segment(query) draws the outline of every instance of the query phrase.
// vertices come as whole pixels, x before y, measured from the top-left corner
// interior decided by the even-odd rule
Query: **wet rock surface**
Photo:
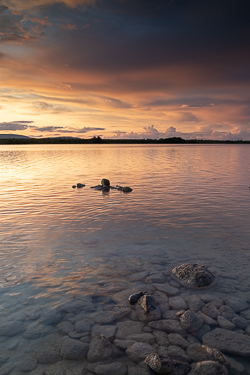
[[[187,287],[199,288],[203,287],[207,287],[214,283],[215,281],[215,277],[209,270],[206,266],[199,264],[194,264],[186,263],[174,268],[172,271],[171,276],[176,280],[183,285]]]
[[[148,355],[145,361],[148,365],[155,373],[160,374],[185,375],[189,373],[191,369],[191,368],[188,364],[177,361],[170,358],[166,356],[154,353],[149,355]]]
[[[70,375],[71,365],[74,374],[79,375],[93,374],[106,375],[152,375],[157,373],[182,374],[218,374],[247,375],[245,358],[250,357],[250,312],[248,300],[241,297],[222,294],[204,293],[199,288],[192,290],[171,279],[170,272],[165,272],[160,259],[155,259],[155,263],[151,263],[144,268],[132,262],[129,268],[121,262],[120,273],[125,280],[111,284],[103,282],[98,287],[95,295],[84,295],[77,291],[72,301],[68,300],[54,309],[45,308],[38,313],[33,309],[27,307],[27,314],[14,314],[20,320],[14,321],[10,318],[0,325],[0,343],[2,347],[8,342],[7,349],[8,355],[0,355],[0,374],[15,375],[17,370],[35,375]],[[11,364],[12,355],[20,350],[25,350],[26,358],[16,366]],[[112,268],[102,267],[103,279],[115,273]],[[101,261],[92,264],[94,269],[102,268]]]

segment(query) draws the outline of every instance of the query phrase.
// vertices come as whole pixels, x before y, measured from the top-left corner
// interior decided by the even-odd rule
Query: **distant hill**
[[[19,139],[30,139],[30,137],[16,134],[0,134],[0,139],[14,139],[12,138]]]

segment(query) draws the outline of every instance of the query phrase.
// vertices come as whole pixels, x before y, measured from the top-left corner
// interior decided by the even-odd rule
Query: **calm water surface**
[[[250,250],[250,145],[165,145],[161,146],[135,145],[27,145],[23,146],[0,146],[0,179],[1,183],[0,212],[0,318],[3,322],[24,321],[27,326],[32,320],[31,315],[60,309],[65,303],[75,301],[77,296],[96,296],[95,309],[99,309],[100,295],[111,296],[116,292],[130,287],[129,275],[151,268],[151,273],[164,270],[168,273],[173,267],[186,262],[197,262],[206,264],[220,278],[214,293],[228,293],[242,296],[250,301],[250,281],[249,272]],[[26,355],[28,340],[20,334],[13,337],[0,336],[4,348],[3,355],[12,356],[18,365],[12,371],[17,371],[20,358]],[[116,190],[104,193],[89,188],[99,184],[102,178],[108,178],[113,185],[131,186],[134,192],[125,194]],[[71,189],[78,181],[87,185],[81,189]],[[86,311],[86,319],[91,318]],[[64,309],[67,314],[73,313]]]

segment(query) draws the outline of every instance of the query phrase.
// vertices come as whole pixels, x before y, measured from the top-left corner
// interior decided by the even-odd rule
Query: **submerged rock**
[[[211,285],[215,282],[215,277],[209,270],[206,266],[198,264],[192,264],[186,263],[174,268],[171,273],[172,278],[180,283],[185,286],[190,288],[191,287],[198,288],[203,287],[207,287]]]
[[[199,330],[202,327],[203,323],[203,319],[200,317],[194,312],[190,310],[185,311],[180,317],[180,323],[182,328],[190,332],[195,332]]]
[[[205,361],[201,362],[198,362],[192,366],[192,371],[188,374],[191,375],[228,375],[228,371],[226,367],[222,364],[218,362],[214,361]]]
[[[245,357],[250,357],[250,337],[247,335],[241,334],[234,331],[230,331],[221,328],[217,328],[207,333],[202,337],[203,344],[207,345],[213,348],[215,348],[224,353]]]
[[[190,345],[189,345],[187,349],[187,354],[192,360],[196,362],[205,361],[216,361],[220,363],[224,364],[228,363],[225,357],[219,350],[209,347],[205,345],[202,345],[198,343],[194,343]]]
[[[152,346],[146,343],[140,342],[136,342],[136,343],[129,347],[126,351],[127,356],[133,361],[136,362],[140,362],[144,360],[149,354],[154,352],[155,350]]]
[[[156,353],[153,353],[148,355],[145,360],[147,364],[155,373],[160,374],[182,375],[188,374],[190,372],[191,368],[189,364],[174,360],[167,356],[160,355]]]
[[[94,336],[91,341],[90,343],[89,350],[87,356],[89,362],[95,362],[99,361],[104,360],[110,357],[112,353],[112,345],[108,339],[104,336]]]
[[[60,353],[63,358],[73,360],[82,360],[86,358],[89,347],[88,344],[82,343],[81,341],[69,338],[64,340],[61,349]]]

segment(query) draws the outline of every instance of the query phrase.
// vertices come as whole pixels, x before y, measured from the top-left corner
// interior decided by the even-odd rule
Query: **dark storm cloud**
[[[80,129],[73,128],[69,128],[69,129],[59,126],[47,126],[43,127],[38,127],[34,128],[34,130],[44,132],[51,132],[70,133],[85,133],[93,131],[105,130],[105,128],[91,127],[84,127]]]
[[[250,4],[242,0],[237,2],[217,1],[185,1],[177,0],[172,2],[164,1],[118,1],[98,1],[94,7],[88,8],[81,13],[73,9],[67,11],[67,19],[71,18],[76,29],[67,34],[67,38],[63,38],[55,50],[55,55],[51,57],[57,62],[59,58],[73,68],[101,71],[123,72],[138,69],[145,69],[172,66],[176,64],[196,66],[207,68],[207,80],[219,77],[222,81],[233,79],[233,67],[235,76],[242,69],[247,69],[250,61],[249,43],[250,33],[247,16],[250,10]],[[91,26],[83,30],[83,25],[87,23]],[[61,14],[65,15],[61,9]]]
[[[0,131],[10,131],[25,130],[33,126],[29,125],[33,123],[33,121],[14,121],[12,122],[4,122],[0,123]]]

